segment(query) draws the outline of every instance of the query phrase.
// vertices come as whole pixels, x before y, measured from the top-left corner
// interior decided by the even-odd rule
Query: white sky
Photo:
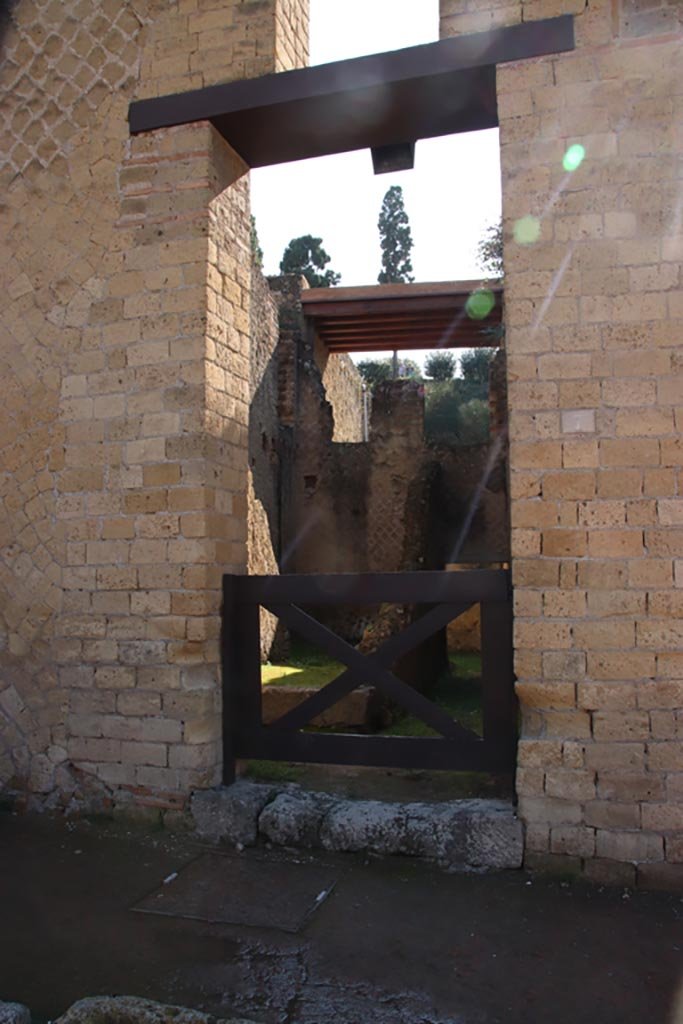
[[[381,265],[377,219],[384,194],[394,183],[402,186],[414,242],[412,257],[415,281],[457,280],[480,277],[475,250],[488,225],[498,223],[501,208],[498,133],[497,129],[417,142],[415,170],[375,176],[369,150],[252,170],[252,204],[267,274],[277,274],[284,250],[291,239],[308,233],[321,238],[331,260],[329,267],[342,274],[341,286],[375,284]],[[434,41],[438,38],[438,0],[311,0],[311,65]],[[404,353],[421,362],[425,353]]]

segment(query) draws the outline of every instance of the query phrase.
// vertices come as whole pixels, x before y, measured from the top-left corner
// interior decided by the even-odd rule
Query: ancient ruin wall
[[[636,0],[442,1],[444,35],[567,13],[575,14],[577,51],[498,68],[505,247],[506,335],[509,385],[516,665],[523,720],[517,781],[529,864],[551,863],[626,883],[680,883],[683,872],[683,508],[681,472],[683,283],[681,279],[681,114],[683,110],[683,9],[679,3],[641,4]],[[514,242],[514,224],[531,215],[541,230],[533,245]],[[574,142],[585,146],[586,160],[572,173],[563,169],[563,155]]]
[[[318,337],[314,338],[314,356],[321,374],[326,397],[332,408],[333,420],[333,442],[360,442],[365,440],[364,429],[365,401],[362,377],[350,357],[345,354],[331,354]]]
[[[277,574],[280,545],[280,457],[278,405],[278,346],[279,338],[277,305],[266,281],[256,266],[251,268],[250,338],[249,342],[250,374],[248,502],[248,555],[247,568],[250,575]],[[261,608],[261,654],[264,661],[269,658],[276,630],[275,616]]]
[[[5,390],[0,415],[3,471],[2,484],[0,747],[0,784],[67,799],[86,779],[141,801],[181,802],[190,787],[215,782],[219,768],[218,639],[221,571],[246,567],[247,415],[250,389],[248,353],[250,273],[248,198],[243,165],[206,123],[129,139],[126,111],[130,100],[258,74],[306,61],[306,0],[286,0],[291,22],[277,0],[206,0],[196,5],[176,0],[69,0],[60,4],[19,0],[4,39],[2,69],[2,334],[0,344]]]

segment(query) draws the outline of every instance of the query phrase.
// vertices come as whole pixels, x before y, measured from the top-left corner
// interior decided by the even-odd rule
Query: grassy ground
[[[450,670],[440,678],[432,695],[434,701],[464,726],[479,731],[481,726],[481,708],[479,679],[481,671],[481,656],[475,653],[461,653],[449,655]],[[311,648],[293,644],[291,655],[286,664],[266,664],[262,666],[262,682],[264,686],[281,685],[292,687],[322,688],[344,670],[344,665]],[[383,735],[428,737],[438,735],[420,720],[402,712],[400,708],[395,710],[393,722],[382,731]]]
[[[423,771],[401,772],[377,769],[344,769],[340,772],[329,766],[303,765],[281,762],[252,760],[247,764],[247,776],[257,780],[275,782],[296,782],[313,789],[321,789],[363,799],[447,799],[509,795],[509,780],[483,773],[467,772],[433,772]],[[437,683],[431,698],[462,725],[477,732],[481,732],[481,709],[480,690],[481,656],[473,652],[449,655],[450,668]],[[343,665],[304,645],[294,645],[287,664],[269,664],[262,666],[263,686],[278,685],[321,688],[344,669]],[[395,708],[393,722],[382,730],[382,735],[430,737],[438,735],[420,720]]]
[[[430,695],[430,699],[465,727],[481,733],[482,721],[480,676],[481,670],[481,659],[479,655],[471,654],[449,655],[450,671],[443,673]],[[402,712],[399,708],[396,719],[382,731],[383,735],[432,737],[440,735],[418,718]]]
[[[291,687],[310,687],[321,688],[342,672],[345,666],[314,649],[293,641],[290,656],[286,664],[263,664],[261,670],[262,685],[266,686],[275,684]]]

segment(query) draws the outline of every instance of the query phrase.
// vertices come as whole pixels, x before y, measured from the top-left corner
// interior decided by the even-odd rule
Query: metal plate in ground
[[[324,901],[333,889],[336,880],[331,871],[312,865],[206,853],[179,871],[177,876],[143,899],[133,907],[134,911],[200,920],[205,922],[271,928],[293,933],[299,932],[309,917]]]

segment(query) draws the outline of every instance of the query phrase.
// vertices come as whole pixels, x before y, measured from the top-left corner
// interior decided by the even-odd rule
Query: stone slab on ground
[[[337,874],[327,868],[308,863],[283,865],[275,876],[260,857],[233,856],[223,851],[207,851],[180,870],[171,881],[166,880],[154,891],[146,896],[131,909],[137,912],[202,921],[212,924],[274,929],[295,934],[302,929],[332,891],[337,881]]]
[[[502,800],[470,799],[436,803],[353,800],[305,790],[293,784],[269,787],[243,780],[233,786],[216,789],[193,798],[192,811],[199,810],[198,829],[203,838],[252,846],[260,838],[276,845],[323,849],[333,852],[362,852],[380,855],[403,855],[428,859],[451,871],[482,871],[520,868],[523,856],[522,827],[510,803]]]
[[[0,1024],[31,1024],[31,1015],[30,1011],[25,1005],[15,1002],[6,1002],[0,1001]]]
[[[197,831],[201,838],[214,842],[226,842],[236,845],[253,845],[257,838],[259,815],[268,802],[278,793],[278,787],[239,780],[231,786],[197,792],[193,794],[191,801],[191,811]]]
[[[214,1016],[198,1011],[177,1006],[166,1005],[150,1000],[128,996],[102,996],[85,998],[75,1003],[59,1018],[56,1024],[253,1024],[253,1021],[234,1017],[218,1019]]]
[[[323,822],[327,814],[337,801],[327,794],[294,789],[278,794],[261,812],[258,823],[259,834],[274,845],[311,848],[320,846],[320,834]]]
[[[374,687],[359,687],[343,697],[333,705],[311,720],[311,725],[318,727],[371,727],[381,712],[382,702]],[[263,724],[269,725],[318,692],[319,687],[298,687],[272,684],[262,688],[262,710]]]

